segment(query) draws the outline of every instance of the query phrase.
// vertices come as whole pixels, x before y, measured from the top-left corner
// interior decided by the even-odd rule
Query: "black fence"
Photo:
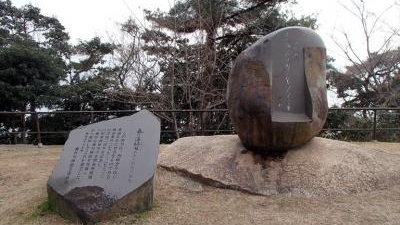
[[[138,111],[136,110],[90,110],[86,111],[60,111],[38,112],[0,112],[0,142],[9,144],[14,143],[27,143],[62,144],[66,139],[70,130],[83,125],[113,118],[130,115]],[[337,139],[359,141],[368,141],[372,140],[387,141],[400,141],[400,108],[330,108],[326,123],[319,136]],[[149,110],[160,118],[162,123],[161,136],[161,142],[165,143],[169,143],[180,137],[198,135],[235,134],[234,129],[230,121],[227,109],[214,109],[210,110]],[[75,122],[65,126],[70,120],[74,120]]]

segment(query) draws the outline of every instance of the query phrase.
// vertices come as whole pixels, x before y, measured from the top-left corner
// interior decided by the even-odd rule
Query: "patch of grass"
[[[38,212],[41,214],[50,212],[50,205],[48,201],[49,200],[47,200],[43,202],[37,206]]]
[[[160,202],[156,199],[154,199],[153,205],[151,209],[146,211],[139,212],[128,214],[130,215],[117,216],[112,220],[114,221],[109,223],[111,224],[128,225],[130,225],[135,224],[141,221],[146,220],[150,217],[151,210],[152,211],[160,207],[162,207],[161,206]]]
[[[148,217],[149,213],[151,210],[147,211],[144,211],[131,214],[136,218],[136,220],[144,219]]]
[[[116,216],[115,215],[113,219],[109,221],[110,223],[110,224],[129,225],[137,223],[140,220],[146,218],[148,214],[146,210],[145,212],[135,213],[128,215],[124,215]]]
[[[156,198],[154,198],[154,200],[152,210],[156,209],[161,207],[161,202]]]
[[[46,215],[52,213],[48,200],[44,200],[46,201],[42,202],[36,206],[34,210],[27,216],[27,219],[34,220],[38,218]]]

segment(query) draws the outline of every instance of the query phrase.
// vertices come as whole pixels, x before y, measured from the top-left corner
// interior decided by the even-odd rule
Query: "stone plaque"
[[[153,182],[159,150],[160,128],[160,120],[147,110],[143,110],[133,115],[101,122],[81,127],[71,131],[60,158],[53,171],[48,181],[48,190],[50,207],[65,217],[74,220],[79,220],[84,223],[94,223],[125,212],[145,211],[151,207],[153,199]]]

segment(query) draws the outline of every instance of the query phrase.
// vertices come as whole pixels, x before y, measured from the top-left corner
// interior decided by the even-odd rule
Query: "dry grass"
[[[127,216],[104,222],[99,224],[105,225],[128,224],[228,224],[366,224],[400,224],[400,187],[393,187],[388,189],[354,195],[338,196],[334,198],[304,198],[285,195],[281,195],[270,197],[251,195],[231,190],[220,189],[202,185],[159,168],[156,177],[156,204],[152,211],[143,214]],[[44,225],[63,224],[77,224],[65,220],[46,210],[46,183],[53,167],[59,156],[62,146],[46,146],[40,149],[30,146],[0,146],[0,224],[40,224]],[[364,146],[393,152],[400,153],[400,144],[396,143],[357,143]]]
[[[378,149],[393,153],[400,154],[400,143],[379,142],[378,142],[352,142],[361,146],[366,147],[373,149]]]

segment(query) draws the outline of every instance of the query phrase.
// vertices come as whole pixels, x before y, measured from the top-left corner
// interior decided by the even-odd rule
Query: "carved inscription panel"
[[[155,171],[159,149],[160,127],[160,123],[157,117],[145,110],[131,116],[119,118],[93,124],[76,129],[71,132],[65,145],[59,161],[54,170],[52,175],[49,180],[49,184],[62,195],[77,187],[96,186],[103,188],[106,193],[112,197],[120,197],[134,190],[152,177]]]

